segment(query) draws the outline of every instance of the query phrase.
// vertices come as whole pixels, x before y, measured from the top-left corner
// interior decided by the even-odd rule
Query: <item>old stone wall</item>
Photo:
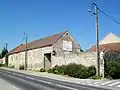
[[[89,53],[85,52],[81,53],[83,52],[78,53],[70,52],[63,52],[62,51],[63,55],[54,55],[50,54],[52,55],[51,57],[52,67],[54,67],[56,65],[66,65],[72,63],[81,64],[86,66],[90,66],[92,65],[96,67],[97,67],[96,54],[97,53]],[[27,61],[28,69],[33,70],[38,70],[42,68],[44,68],[44,54],[49,53],[51,53],[53,51],[53,47],[51,46],[49,47],[45,47],[31,50],[27,51]],[[21,66],[19,65],[24,65],[25,63],[25,52],[22,52],[14,54],[8,56],[8,66],[15,66],[13,67],[18,68]],[[100,65],[100,69],[101,75],[104,75],[104,61],[102,57],[103,57],[101,53]]]
[[[5,58],[4,56],[1,60],[0,58],[0,64],[5,64]]]
[[[56,65],[60,66],[61,65],[66,65],[72,63],[81,64],[87,66],[87,67],[92,65],[96,67],[97,67],[96,53],[84,53],[74,54],[70,53],[72,54],[68,53],[70,54],[65,53],[64,56],[52,56],[52,67],[54,67]],[[101,59],[100,60],[100,72],[102,76],[104,73],[104,66],[103,68],[104,64],[103,61],[105,60]]]
[[[49,47],[45,47],[31,50],[27,51],[27,61],[28,69],[35,70],[37,70],[44,67],[44,53],[51,53],[53,51],[53,47],[51,46]],[[25,52],[18,52],[20,53],[13,54],[8,56],[8,64],[9,68],[11,66],[15,66],[13,67],[18,68],[22,65],[25,65]]]
[[[69,54],[69,51],[67,51],[63,50],[63,41],[71,41],[72,43],[72,51],[71,52],[76,53],[80,52],[80,47],[74,38],[70,35],[68,34],[70,33],[66,33],[56,42],[55,43],[53,46],[54,52],[55,50],[58,56],[63,56],[64,51],[65,52],[68,52]]]
[[[25,52],[19,52],[21,53],[16,53],[8,56],[8,67],[14,66],[15,68],[19,68],[20,65],[24,65],[25,63]]]

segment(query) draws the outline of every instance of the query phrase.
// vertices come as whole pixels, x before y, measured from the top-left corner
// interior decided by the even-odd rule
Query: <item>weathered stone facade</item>
[[[79,45],[74,38],[70,35],[68,34],[70,33],[66,33],[66,34],[62,36],[64,37],[62,37],[56,42],[55,43],[53,46],[54,51],[57,53],[57,56],[63,56],[65,52],[66,53],[72,53],[70,52],[75,53],[79,53],[80,51],[80,46]],[[63,43],[64,39],[66,41],[71,41],[72,43],[72,51],[67,51],[63,50]]]
[[[69,35],[69,33],[65,33],[60,39],[55,42],[54,43],[53,45],[49,46],[42,47],[38,48],[34,48],[34,49],[27,50],[27,69],[34,70],[40,70],[42,68],[48,69],[55,66],[56,65],[66,65],[72,63],[81,64],[86,66],[90,66],[92,65],[96,67],[97,65],[96,57],[96,53],[90,53],[80,52],[80,47],[74,39],[74,38]],[[15,66],[13,67],[18,68],[22,65],[25,65],[25,51],[20,51],[22,52],[15,53],[8,55],[8,64],[9,68],[11,66]],[[71,51],[65,50],[63,50],[63,41],[73,42],[72,43],[72,49]],[[102,67],[100,72],[101,72],[102,75],[103,73],[103,68],[104,70],[103,65],[104,64],[103,61],[105,60],[101,61],[101,67]]]
[[[28,64],[26,65],[28,65],[28,69],[34,70],[37,69],[44,68],[44,54],[47,53],[51,53],[53,51],[53,47],[51,46],[49,47],[45,47],[31,50],[27,51],[27,60]],[[13,67],[18,68],[21,66],[19,65],[24,65],[25,63],[25,52],[20,52],[15,54],[9,55],[8,59],[9,61],[8,62],[8,66],[15,66]]]
[[[53,67],[56,65],[60,66],[61,65],[66,65],[72,63],[80,64],[84,65],[88,67],[89,66],[95,66],[97,69],[97,66],[96,53],[90,53],[82,52],[84,53],[72,54],[73,53],[69,54],[71,53],[67,54],[67,53],[63,55],[65,56],[52,56],[52,61],[53,59],[52,66]],[[103,76],[104,76],[104,60],[102,55],[101,54],[100,63],[100,75]]]

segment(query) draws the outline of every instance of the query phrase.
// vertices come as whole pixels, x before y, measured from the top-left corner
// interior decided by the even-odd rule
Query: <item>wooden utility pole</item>
[[[25,65],[24,69],[27,70],[27,62],[28,64],[27,59],[27,44],[28,38],[26,34],[25,41]]]
[[[98,17],[98,8],[96,4],[94,3],[93,3],[95,7],[95,11],[96,23],[96,52],[97,66],[97,74],[96,72],[97,76],[100,76],[100,59],[99,46],[99,30]]]

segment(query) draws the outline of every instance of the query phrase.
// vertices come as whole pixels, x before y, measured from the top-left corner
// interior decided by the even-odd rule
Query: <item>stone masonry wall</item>
[[[31,50],[27,51],[27,60],[28,64],[26,65],[28,65],[28,69],[35,70],[37,70],[44,67],[44,53],[51,53],[53,51],[53,47],[51,46],[49,47],[45,47]],[[22,52],[14,54],[8,56],[8,66],[10,67],[11,66],[15,66],[13,67],[18,68],[21,66],[19,65],[24,65],[25,63],[25,52]]]
[[[96,67],[97,67],[96,54],[97,53],[80,53],[78,54],[64,54],[64,56],[63,57],[59,56],[52,56],[53,62],[52,63],[52,67],[54,67],[56,65],[60,66],[61,65],[66,65],[72,63],[81,64],[87,66],[87,67],[92,65]],[[100,73],[103,77],[104,71],[104,65],[103,61],[105,60],[100,59]]]
[[[72,43],[72,51],[70,51],[76,53],[80,52],[80,47],[76,41],[77,40],[73,40],[75,39],[70,35],[68,34],[70,33],[68,33],[64,34],[57,42],[55,42],[53,46],[54,48],[53,47],[54,51],[58,54],[56,55],[63,56],[64,51],[65,52],[69,52],[68,53],[70,52],[68,51],[63,50],[63,41],[71,41]]]
[[[56,65],[66,65],[70,63],[83,64],[81,65],[89,66],[93,65],[93,66],[97,67],[96,54],[97,53],[84,53],[86,52],[82,53],[83,52],[76,54],[73,52],[74,53],[63,52],[63,55],[62,56],[56,55],[55,56],[53,55],[51,56],[52,66],[53,68]],[[52,46],[50,47],[45,47],[37,49],[35,49],[27,51],[28,58],[27,56],[27,58],[28,62],[27,60],[28,64],[28,69],[33,70],[41,70],[39,69],[44,68],[44,54],[47,53],[51,53],[53,51],[53,47]],[[10,66],[14,65],[15,68],[19,68],[21,66],[19,65],[24,65],[25,63],[25,52],[19,52],[21,53],[17,53],[15,54],[9,55],[8,60],[8,66]],[[101,75],[104,75],[104,61],[102,57],[103,54],[101,54],[100,65],[100,69]]]

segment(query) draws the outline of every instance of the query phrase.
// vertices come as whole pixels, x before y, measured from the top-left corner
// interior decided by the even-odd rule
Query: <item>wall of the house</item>
[[[8,56],[8,67],[10,67],[14,66],[15,68],[19,68],[20,65],[24,65],[25,63],[25,52],[19,52],[21,53],[16,53]]]
[[[5,58],[4,56],[1,60],[0,58],[0,64],[5,64]]]
[[[45,47],[31,50],[27,51],[27,60],[28,64],[26,65],[28,65],[28,69],[33,69],[31,70],[35,69],[33,70],[37,69],[35,70],[42,68],[44,68],[44,54],[47,53],[51,53],[53,51],[53,47],[51,46],[49,47]],[[21,66],[19,65],[24,65],[25,63],[25,52],[22,52],[14,54],[8,56],[8,66],[10,67],[11,66],[15,66],[13,67],[18,68]]]
[[[67,32],[64,36],[63,34],[63,37],[58,40],[53,46],[54,50],[58,56],[63,56],[65,52],[66,53],[68,54],[69,53],[76,53],[80,52],[80,47],[74,39],[74,38],[69,35],[69,32],[67,36]],[[69,51],[64,51],[63,48],[63,41],[71,41],[72,43],[72,51],[71,52]]]

